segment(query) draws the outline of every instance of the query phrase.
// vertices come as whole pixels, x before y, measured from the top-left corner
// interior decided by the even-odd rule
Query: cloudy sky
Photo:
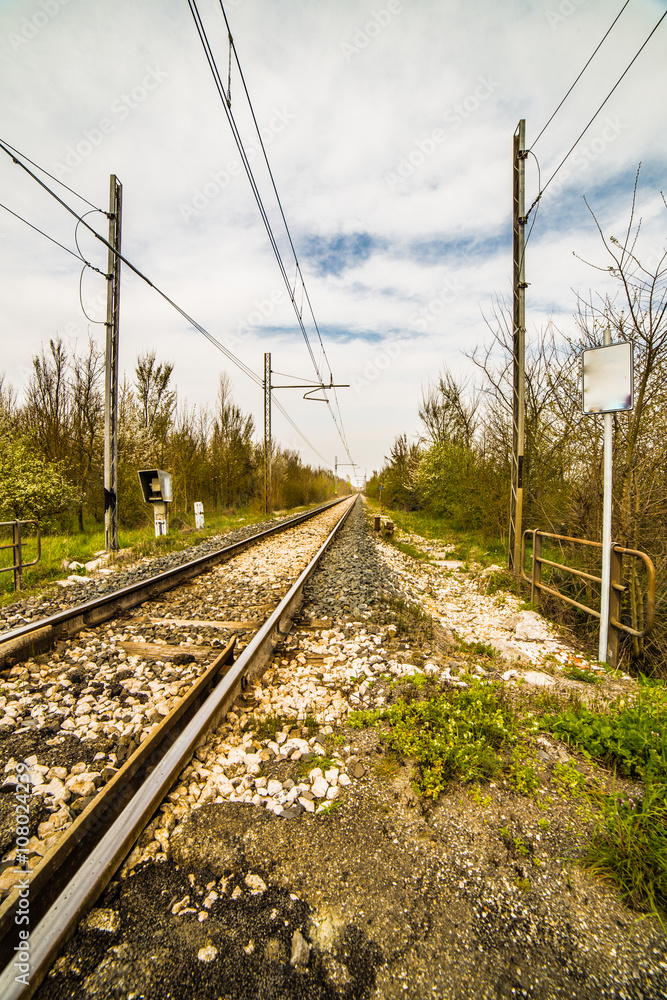
[[[397,433],[417,434],[420,391],[444,366],[462,375],[471,367],[464,354],[489,338],[485,321],[496,297],[511,293],[511,135],[524,117],[529,147],[624,4],[618,0],[226,0],[225,9],[326,353],[325,361],[309,312],[302,314],[321,371],[352,387],[337,391],[350,453],[361,471],[379,469]],[[100,208],[107,209],[110,173],[123,183],[123,254],[261,378],[264,352],[271,351],[274,371],[311,379],[315,373],[185,0],[2,0],[0,7],[1,137]],[[584,195],[607,232],[622,236],[638,162],[642,162],[639,204],[646,256],[665,246],[665,95],[667,91],[666,18],[545,194],[527,252],[527,336],[550,320],[571,333],[577,290],[602,287],[601,276],[573,255],[606,264]],[[102,346],[105,327],[88,322],[78,296],[92,320],[104,319],[105,280],[71,256],[0,209],[0,369],[20,392],[30,374],[32,356],[55,334],[82,348],[90,333]],[[262,424],[262,391],[146,285],[124,268],[121,293],[120,366],[131,377],[138,352],[155,349],[158,359],[172,361],[181,403],[213,406],[221,371],[232,376],[236,400]],[[619,21],[567,102],[540,138],[527,164],[527,204],[538,192],[537,158],[544,184],[667,8],[666,0],[630,0]],[[5,154],[0,154],[0,201],[73,250],[76,222]],[[252,165],[291,282],[294,261],[257,142],[238,70],[232,67],[232,110]],[[283,389],[279,400],[328,464],[349,461],[328,407]],[[218,0],[200,0],[198,5],[226,87],[229,44]],[[298,448],[307,462],[322,463],[276,411],[273,432],[282,445]],[[85,259],[105,271],[106,251],[79,226],[78,242]],[[80,213],[91,207],[45,178]],[[86,220],[106,233],[104,216],[93,213]]]

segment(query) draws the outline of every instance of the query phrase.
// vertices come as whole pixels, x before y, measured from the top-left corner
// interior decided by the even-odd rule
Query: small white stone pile
[[[482,586],[472,580],[469,572],[464,572],[464,563],[445,559],[448,547],[443,543],[428,541],[416,535],[401,535],[410,543],[437,558],[431,563],[421,562],[403,553],[391,544],[378,540],[383,559],[391,568],[407,600],[416,601],[439,623],[466,641],[483,643],[492,647],[508,660],[521,660],[534,665],[542,665],[547,656],[567,663],[576,655],[557,635],[553,626],[535,612],[521,610],[521,602],[514,595],[506,593],[487,596]]]

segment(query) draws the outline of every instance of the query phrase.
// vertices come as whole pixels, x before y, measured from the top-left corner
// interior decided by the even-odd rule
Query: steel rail
[[[198,677],[189,690],[167,716],[162,720],[68,828],[59,841],[30,873],[30,918],[33,923],[41,918],[71,875],[71,865],[90,852],[139,786],[149,768],[155,765],[166,745],[175,740],[175,734],[184,727],[207,690],[224,667],[232,663],[236,637],[233,637],[211,665]],[[0,906],[0,964],[7,962],[16,943],[16,930],[14,919],[19,898],[19,889],[13,889]]]
[[[110,619],[115,615],[134,607],[201,574],[272,535],[287,530],[350,498],[346,497],[323,504],[312,510],[288,519],[247,538],[146,579],[85,603],[68,608],[42,620],[0,634],[0,670],[7,669],[23,655],[32,655],[50,647],[59,639],[71,637],[87,626],[94,626]]]
[[[214,689],[105,834],[37,925],[31,928],[29,943],[30,961],[30,980],[28,986],[16,981],[13,966],[9,965],[0,976],[0,997],[4,1000],[26,1000],[33,995],[57,955],[73,932],[79,921],[100,895],[204,737],[227,712],[242,690],[245,681],[262,673],[276,643],[276,635],[285,635],[300,605],[303,588],[355,505],[355,498],[282,600],[248,644],[223,679]]]

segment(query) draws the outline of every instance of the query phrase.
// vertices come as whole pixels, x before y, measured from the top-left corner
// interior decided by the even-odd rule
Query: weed
[[[585,855],[585,863],[595,874],[612,879],[620,888],[622,897],[637,908],[646,908],[660,918],[667,914],[667,803],[664,784],[651,781],[646,785],[643,798],[613,794],[607,797],[603,804],[596,831]]]
[[[515,589],[516,585],[515,577],[506,570],[496,570],[488,574],[486,578],[486,595],[491,596],[501,591],[511,591]],[[506,598],[502,597],[498,599],[497,603],[506,603]]]
[[[537,824],[540,829],[545,831],[550,828],[550,820],[544,818],[539,819]]]
[[[527,878],[522,877],[518,877],[514,879],[514,883],[522,892],[526,892],[530,891],[531,887],[531,881]]]
[[[559,794],[561,798],[580,798],[586,794],[587,784],[586,778],[573,764],[569,763],[564,764],[558,763],[554,765],[553,772],[553,778]]]
[[[398,550],[414,559],[432,561],[430,556],[409,543],[400,541],[391,536],[387,536],[385,540],[390,542]]]
[[[284,718],[278,715],[272,714],[265,719],[258,723],[256,732],[257,738],[262,740],[267,739],[275,740],[276,734],[285,730],[290,726],[290,722]]]
[[[600,676],[591,671],[579,668],[575,666],[571,666],[563,671],[564,676],[572,680],[593,684],[600,684],[602,680]]]
[[[309,736],[313,736],[317,732],[319,731],[319,725],[313,716],[308,714],[305,718],[303,722],[303,727],[307,729]]]
[[[475,785],[469,790],[469,794],[475,803],[484,808],[488,808],[491,803],[491,796],[483,796],[479,785]]]
[[[455,639],[461,651],[472,655],[484,657],[491,659],[497,658],[498,654],[492,646],[476,641],[468,641],[464,639],[452,630]]]
[[[316,811],[316,815],[323,816],[329,815],[334,812],[340,808],[340,802],[337,798],[320,806]]]
[[[637,696],[628,702],[622,699],[605,714],[581,707],[563,712],[544,720],[554,735],[571,743],[577,744],[591,756],[617,766],[626,775],[667,782],[667,690],[661,686],[650,687],[640,686]]]
[[[406,702],[403,698],[388,709],[356,713],[350,717],[350,724],[356,726],[371,725],[381,719],[389,722],[390,728],[387,740],[390,746],[401,754],[414,757],[420,769],[419,788],[423,795],[436,799],[450,780],[457,778],[465,782],[492,778],[503,769],[503,761],[497,752],[504,743],[514,738],[511,712],[500,705],[492,689],[476,685],[466,689],[448,690],[429,700]]]
[[[516,763],[513,761],[510,767],[510,775],[509,779],[512,786],[517,793],[529,797],[534,797],[539,786],[539,780],[533,766],[525,764]]]

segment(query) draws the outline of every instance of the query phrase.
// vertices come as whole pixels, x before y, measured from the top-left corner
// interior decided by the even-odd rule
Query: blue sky
[[[419,432],[417,410],[422,389],[445,365],[460,375],[471,369],[463,352],[489,338],[483,315],[511,288],[511,153],[513,132],[523,116],[530,146],[622,6],[622,0],[380,0],[376,4],[347,0],[227,0],[225,7],[334,378],[352,387],[338,392],[350,449],[361,470],[379,468],[397,434]],[[123,250],[150,278],[260,375],[266,350],[277,370],[311,378],[314,373],[192,21],[186,0],[5,0],[0,6],[1,136],[106,210],[110,173],[117,173],[124,187]],[[648,251],[665,244],[665,166],[666,19],[549,188],[541,203],[526,255],[528,337],[550,320],[571,335],[577,291],[599,286],[600,277],[577,258],[605,263],[584,195],[608,231],[619,235],[627,221],[635,170],[642,160],[639,206]],[[32,355],[56,333],[83,347],[89,333],[102,343],[103,326],[88,323],[79,304],[80,262],[0,211],[1,369],[20,392],[30,374]],[[138,351],[155,349],[160,359],[172,361],[180,399],[203,406],[214,404],[220,371],[229,370],[239,404],[261,421],[260,391],[150,290],[125,270],[121,296],[121,367],[131,376]],[[631,0],[616,28],[527,161],[527,203],[538,191],[537,156],[544,184],[663,12],[664,0]],[[1,201],[73,249],[73,221],[6,157],[0,163]],[[268,176],[263,168],[238,72],[232,72],[232,106],[291,277],[295,271]],[[330,463],[344,451],[327,410],[284,391],[280,401]],[[200,8],[226,82],[228,49],[217,0],[201,0]],[[105,282],[90,270],[82,278],[82,297],[89,317],[103,319]],[[300,449],[306,461],[318,462],[277,413],[273,430],[283,445]],[[79,229],[80,244],[88,260],[104,269],[106,253]]]

